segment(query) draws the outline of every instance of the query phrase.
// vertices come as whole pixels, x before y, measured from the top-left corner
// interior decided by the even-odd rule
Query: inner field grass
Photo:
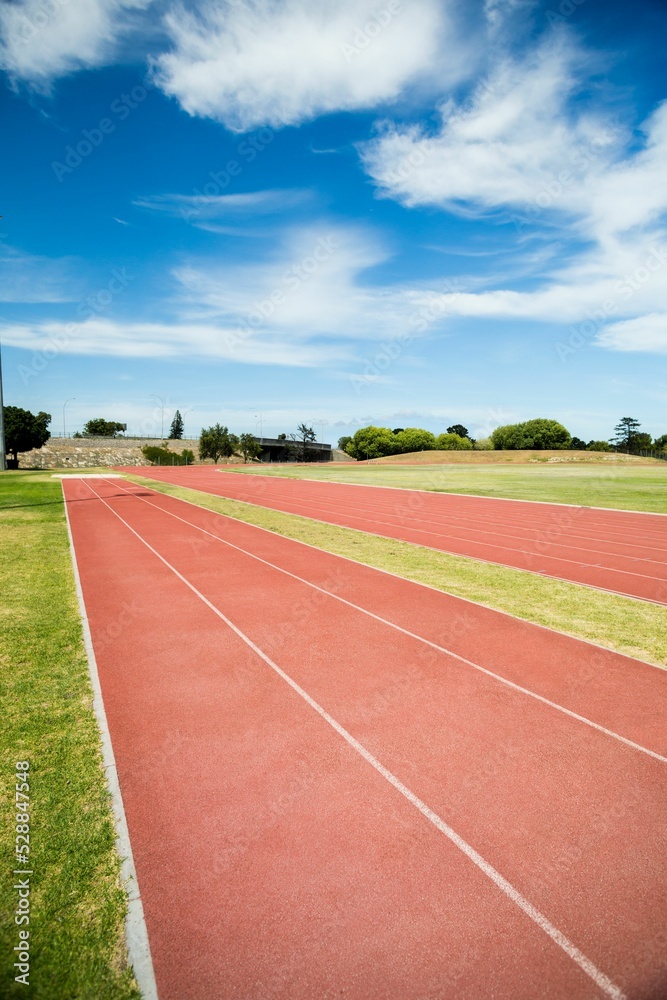
[[[106,785],[70,555],[61,486],[48,472],[16,472],[0,474],[0,711],[0,793],[3,805],[0,826],[2,873],[0,896],[0,995],[3,999],[27,996],[41,1000],[139,1000],[140,995],[127,961],[124,934],[126,895],[120,883],[120,860],[116,851],[113,818]],[[30,761],[30,888],[30,986],[15,982],[14,948],[19,942],[14,916],[17,904],[15,865],[15,763]]]
[[[127,477],[157,491],[192,502],[201,507],[234,517],[319,548],[436,588],[527,620],[667,668],[667,608],[510,568],[484,563],[468,557],[452,555],[413,544],[377,536],[196,491],[132,475]]]
[[[356,484],[396,487],[507,498],[663,513],[667,513],[667,462],[657,462],[652,466],[630,466],[619,463],[584,465],[549,463],[498,465],[494,464],[426,465],[413,466],[365,463],[333,465],[262,465],[234,466],[234,472]]]

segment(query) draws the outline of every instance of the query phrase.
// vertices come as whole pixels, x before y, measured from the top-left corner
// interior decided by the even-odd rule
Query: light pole
[[[2,392],[2,374],[1,351],[1,345],[0,348],[0,471],[6,471],[6,449],[5,442],[4,419],[3,390]]]
[[[260,444],[263,444],[263,419],[262,414],[260,411],[257,415],[256,413],[255,416],[258,420],[260,427]]]
[[[65,409],[67,405],[70,401],[74,401],[77,397],[72,397],[67,399],[63,405],[63,438],[66,438],[66,420]]]
[[[185,416],[194,409],[194,407],[190,407],[182,414],[183,426],[183,432],[185,429]]]
[[[151,398],[155,398],[158,399],[161,405],[161,439],[164,440],[164,403],[163,398],[155,394],[151,394]]]

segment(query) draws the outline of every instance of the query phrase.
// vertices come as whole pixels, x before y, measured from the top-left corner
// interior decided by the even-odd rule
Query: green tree
[[[36,415],[29,411],[15,406],[4,406],[3,410],[6,452],[14,461],[18,461],[18,453],[30,451],[34,448],[41,448],[50,437],[48,426],[51,421],[51,415],[41,411]]]
[[[216,464],[221,457],[228,458],[233,455],[238,444],[238,438],[234,435],[229,433],[228,427],[217,424],[201,431],[199,443],[199,456],[201,460],[211,458]]]
[[[143,456],[153,465],[176,465],[180,466],[185,465],[190,465],[194,463],[194,453],[188,449],[184,449],[182,453],[175,452],[164,446],[148,445],[141,448]]]
[[[611,441],[616,450],[630,452],[633,447],[635,438],[641,425],[640,421],[634,418],[624,416],[614,428],[614,436]]]
[[[572,441],[571,435],[564,426],[555,420],[541,418],[537,418],[526,422],[502,426],[495,429],[490,437],[496,450],[520,450],[569,449]]]
[[[239,439],[239,448],[244,460],[244,464],[260,456],[262,449],[260,443],[254,435],[250,433],[242,433]]]
[[[297,461],[306,462],[313,458],[313,453],[307,446],[316,441],[316,434],[312,427],[308,427],[304,422],[298,425],[296,434],[290,434],[290,436]]]
[[[436,448],[439,450],[471,450],[473,447],[473,443],[469,437],[460,435],[451,431],[445,434],[440,434],[436,439]]]
[[[657,451],[667,451],[667,433],[661,436],[654,439],[653,446]]]
[[[639,432],[634,435],[632,443],[632,451],[634,452],[654,450],[652,435],[646,432]]]
[[[352,437],[348,435],[344,435],[338,439],[338,448],[343,451],[346,451],[347,445],[352,441]]]
[[[454,434],[462,438],[467,438],[473,441],[473,440],[470,436],[468,429],[464,426],[460,424],[456,424],[447,428],[447,434]]]
[[[180,440],[183,438],[184,426],[184,422],[179,410],[176,410],[175,414],[170,426],[169,439]]]
[[[572,438],[571,447],[572,450],[586,450],[587,446],[586,442],[576,436]]]
[[[347,453],[352,457],[360,461],[378,458],[393,454],[398,453],[398,435],[394,435],[391,429],[370,425],[356,431],[347,447]]]
[[[429,431],[418,428],[406,428],[395,435],[399,453],[403,454],[417,452],[425,450],[433,450],[436,446],[436,440],[434,435]]]
[[[587,446],[587,451],[609,452],[613,451],[612,450],[611,446],[607,441],[595,440],[591,440]]]
[[[84,436],[116,437],[127,430],[127,424],[114,421],[108,421],[103,418],[93,418],[85,424],[83,430]]]

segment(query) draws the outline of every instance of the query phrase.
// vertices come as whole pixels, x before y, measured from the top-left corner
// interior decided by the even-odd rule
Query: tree
[[[661,436],[654,439],[653,446],[657,451],[667,451],[667,433]]]
[[[346,451],[347,445],[352,441],[352,437],[348,435],[344,435],[338,439],[338,448],[343,451]]]
[[[616,450],[631,452],[634,443],[634,439],[641,425],[640,421],[630,417],[623,417],[614,428],[614,437],[610,439]]]
[[[188,449],[184,449],[182,453],[175,452],[166,447],[162,446],[148,445],[141,448],[143,456],[153,465],[175,465],[179,466],[184,465],[190,465],[194,463],[194,453]]]
[[[434,435],[429,431],[418,428],[406,428],[395,435],[399,453],[411,453],[426,450],[433,450],[436,446],[436,440]]]
[[[228,458],[233,455],[238,444],[238,438],[234,435],[229,433],[228,427],[217,424],[201,431],[199,443],[199,456],[201,460],[211,458],[216,464],[220,457]]]
[[[606,441],[595,440],[591,440],[587,446],[587,451],[608,452],[612,451],[611,445]]]
[[[184,422],[179,410],[176,410],[175,414],[170,427],[169,439],[181,440],[183,438],[184,426]]]
[[[262,449],[260,443],[254,435],[250,433],[242,433],[239,439],[239,449],[246,464],[249,458],[251,461],[260,456]]]
[[[27,410],[13,406],[3,407],[6,452],[14,461],[18,461],[18,453],[30,451],[34,448],[41,448],[51,436],[47,426],[51,421],[51,415],[41,411],[36,415]]]
[[[436,440],[436,448],[439,450],[471,450],[473,447],[473,443],[469,437],[460,435],[454,432],[448,431],[448,433],[439,435]]]
[[[456,424],[447,428],[447,434],[454,434],[462,438],[467,438],[471,440],[470,435],[468,429],[464,426],[460,424]]]
[[[652,435],[646,432],[638,432],[633,436],[632,445],[632,450],[633,452],[654,450]]]
[[[312,452],[308,449],[308,445],[316,441],[316,434],[312,427],[308,427],[304,422],[298,425],[296,434],[290,434],[291,441],[294,442],[297,461],[307,462],[312,456]]]
[[[397,453],[399,449],[398,438],[390,429],[370,425],[356,431],[346,449],[350,456],[360,461],[382,457]]]
[[[490,437],[496,450],[520,450],[569,449],[572,441],[571,435],[564,426],[555,420],[537,418],[526,422],[502,426],[495,429]]]
[[[127,430],[127,424],[114,421],[108,421],[103,418],[93,418],[85,424],[83,430],[84,436],[115,437]]]
[[[572,438],[571,447],[572,450],[586,450],[587,446],[586,442],[576,436]]]

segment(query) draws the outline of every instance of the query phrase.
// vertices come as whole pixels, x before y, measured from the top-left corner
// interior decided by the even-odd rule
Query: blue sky
[[[290,432],[304,419],[329,441],[370,422],[441,430],[458,421],[482,437],[499,424],[539,416],[558,418],[582,438],[608,438],[619,417],[633,415],[655,436],[667,432],[667,225],[667,96],[663,64],[667,7],[661,0],[549,0],[328,0],[198,0],[184,8],[173,0],[21,0],[0,7],[0,66],[4,69],[0,312],[5,402],[53,414],[52,433],[61,434],[65,401],[68,433],[95,415],[127,422],[129,432],[159,435],[179,407],[191,435],[218,419],[235,431]]]

